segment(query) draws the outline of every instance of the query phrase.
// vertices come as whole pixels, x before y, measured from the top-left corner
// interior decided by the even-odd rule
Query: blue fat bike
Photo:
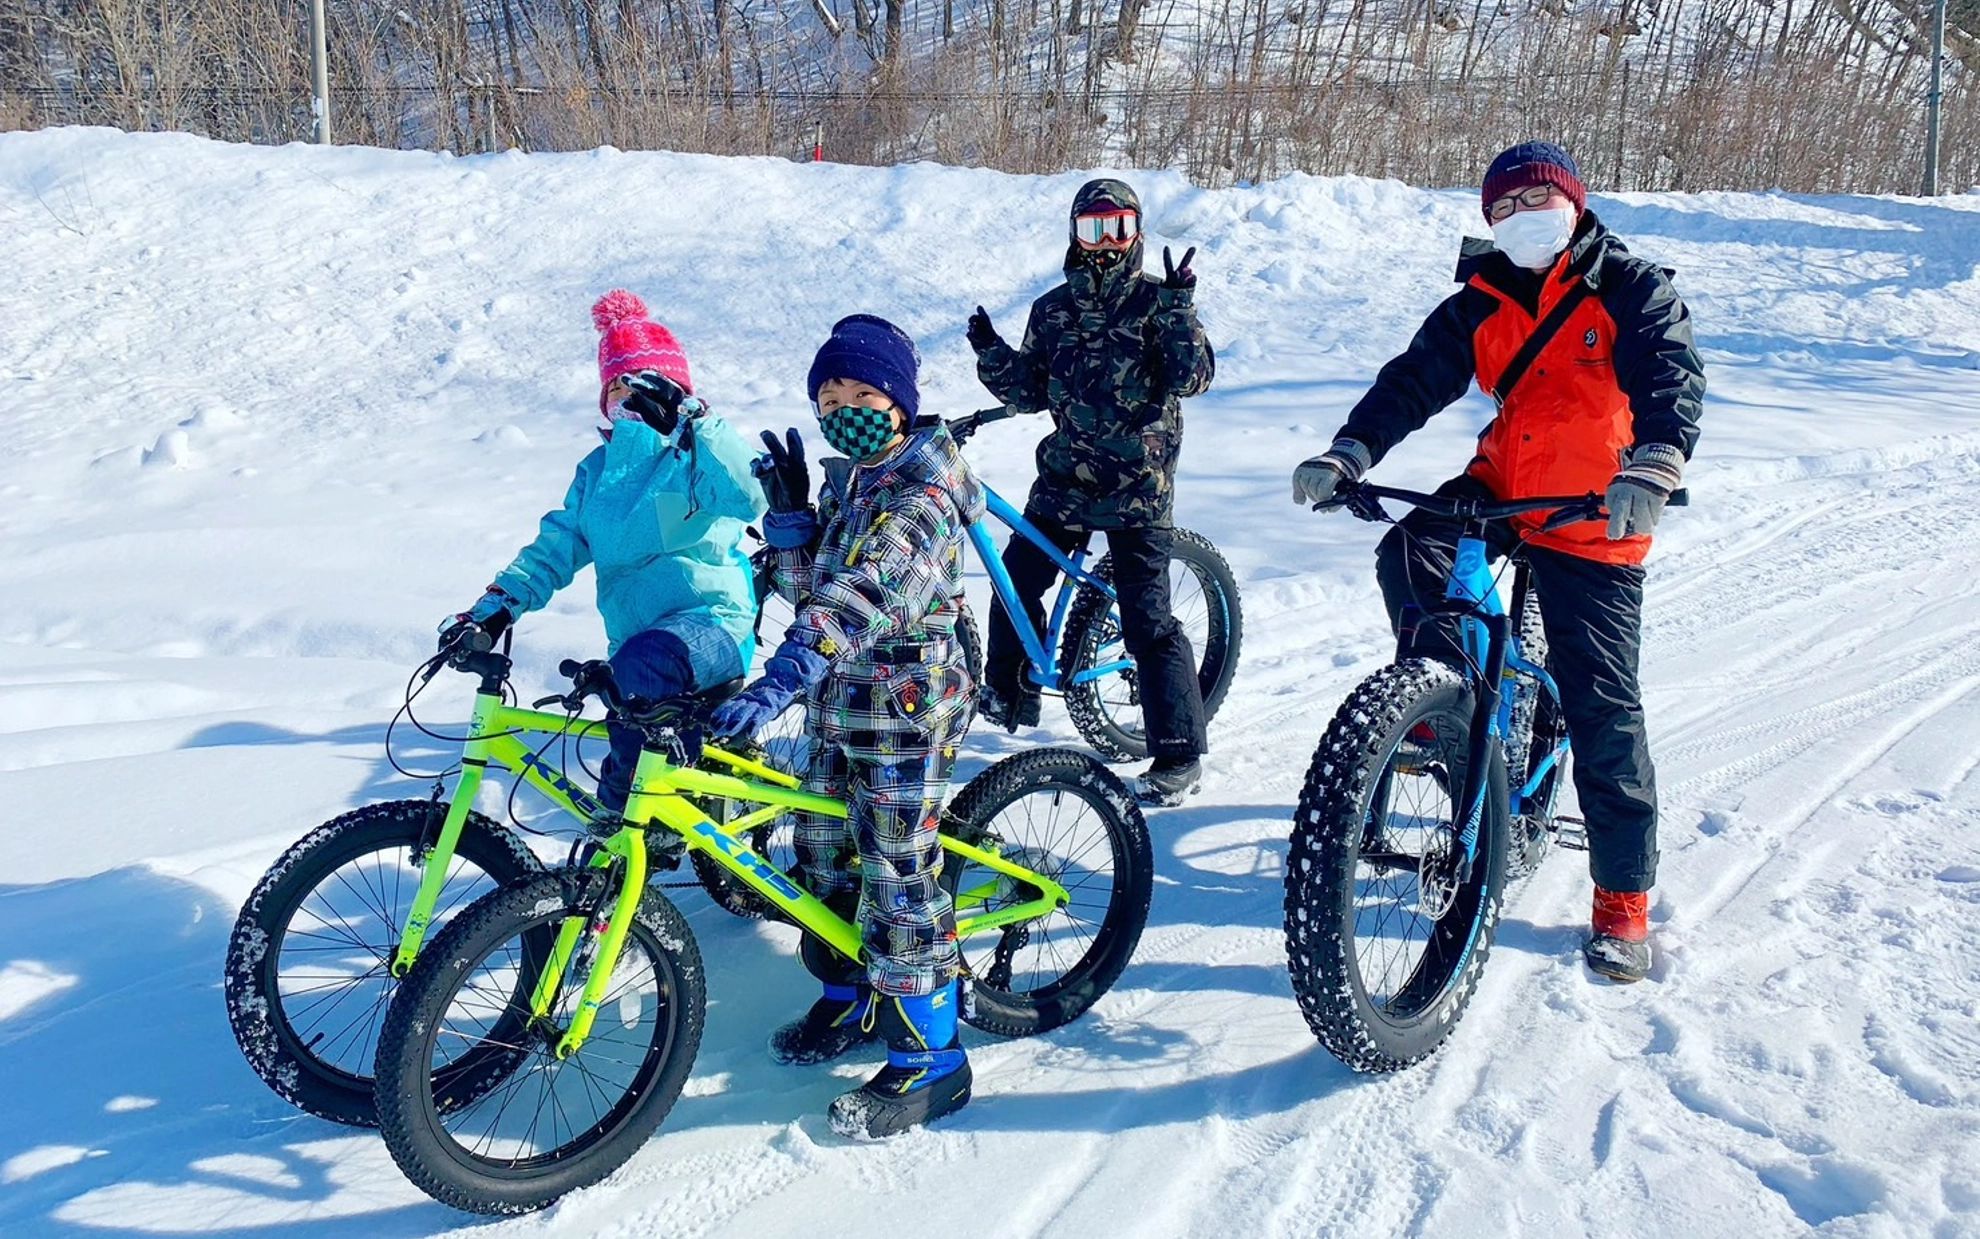
[[[1011,584],[987,521],[972,522],[967,533],[1028,658],[1028,678],[1044,692],[1062,695],[1078,732],[1106,761],[1133,762],[1149,755],[1136,669],[1124,646],[1109,553],[1089,564],[1085,545],[1064,553],[997,492],[985,486],[988,515],[1040,549],[1059,570],[1062,582],[1042,633],[1030,624]],[[1228,692],[1238,661],[1243,633],[1239,589],[1228,564],[1210,540],[1191,530],[1175,529],[1171,566],[1171,611],[1189,639],[1198,660],[1199,685],[1207,720],[1214,716]],[[775,555],[767,546],[753,556],[759,609],[757,627],[760,654],[772,650],[793,614],[774,586]],[[956,631],[972,680],[981,684],[983,664],[982,639],[966,607]],[[1004,410],[987,410],[971,417],[989,420]],[[784,733],[782,718],[769,734]]]
[[[1084,545],[1062,553],[1016,508],[986,486],[988,514],[1040,549],[1058,569],[1062,582],[1042,633],[1032,626],[1020,605],[986,522],[976,522],[967,533],[1027,655],[1029,680],[1044,692],[1061,694],[1077,731],[1097,752],[1112,762],[1134,761],[1149,755],[1137,670],[1124,645],[1110,552],[1088,566]],[[1171,563],[1171,610],[1197,656],[1199,685],[1206,719],[1214,717],[1229,689],[1237,664],[1243,631],[1239,592],[1229,565],[1209,540],[1191,530],[1175,529]]]
[[[967,532],[1028,657],[1030,679],[1044,691],[1062,695],[1078,732],[1106,761],[1125,762],[1147,757],[1136,668],[1124,647],[1108,554],[1089,565],[1085,546],[1063,553],[1006,500],[986,486],[988,514],[1040,548],[1057,567],[1063,579],[1042,634],[1033,627],[1016,600],[988,522],[974,522]],[[1206,720],[1213,717],[1228,693],[1238,662],[1243,634],[1239,590],[1228,563],[1208,539],[1193,531],[1176,529],[1171,568],[1171,610],[1195,650]],[[758,671],[794,618],[794,609],[776,586],[776,552],[765,545],[754,552],[751,562],[758,608],[756,623]],[[799,700],[758,734],[756,756],[771,768],[801,777],[809,765],[811,745],[805,734],[805,705]],[[691,858],[699,880],[716,903],[739,917],[760,917],[771,911],[756,894],[698,854]],[[791,820],[787,817],[751,828],[752,847],[787,868],[795,864]],[[983,638],[967,605],[958,619],[956,636],[973,683],[983,682]],[[991,409],[949,423],[962,439],[981,423],[1010,416],[1007,409]],[[820,463],[828,486],[842,487],[849,464],[832,457]]]
[[[1595,494],[1507,501],[1429,494],[1362,483],[1345,487],[1322,507],[1341,506],[1363,520],[1389,523],[1379,501],[1392,500],[1457,518],[1463,527],[1442,599],[1417,601],[1424,619],[1457,619],[1463,652],[1462,666],[1428,658],[1402,658],[1365,679],[1339,707],[1311,762],[1296,812],[1285,877],[1285,924],[1292,985],[1310,1029],[1331,1052],[1356,1071],[1389,1073],[1434,1053],[1453,1031],[1482,973],[1506,884],[1536,868],[1550,844],[1586,849],[1579,822],[1554,813],[1555,797],[1570,755],[1557,686],[1548,672],[1538,597],[1522,548],[1512,551],[1511,611],[1501,604],[1485,538],[1489,524],[1523,513],[1554,510],[1543,529],[1601,517],[1603,497]]]

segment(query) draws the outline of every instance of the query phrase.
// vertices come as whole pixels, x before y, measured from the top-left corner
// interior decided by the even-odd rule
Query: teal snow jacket
[[[715,627],[733,637],[745,668],[753,657],[756,602],[748,557],[740,545],[747,524],[763,517],[767,502],[751,468],[755,454],[736,430],[711,412],[683,423],[676,442],[637,420],[617,421],[607,442],[582,459],[561,507],[544,515],[537,536],[492,583],[519,602],[524,613],[540,608],[588,563],[597,567],[597,602],[609,642],[608,655],[639,631],[698,623]]]

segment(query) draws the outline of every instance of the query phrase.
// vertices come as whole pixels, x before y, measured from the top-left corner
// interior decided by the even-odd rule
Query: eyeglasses
[[[1084,245],[1095,246],[1110,242],[1125,243],[1139,235],[1138,214],[1130,209],[1081,215],[1073,219],[1073,231],[1075,239]]]
[[[1544,207],[1559,192],[1554,185],[1542,183],[1501,197],[1493,201],[1488,208],[1489,220],[1498,221],[1510,217],[1519,207],[1532,208]]]

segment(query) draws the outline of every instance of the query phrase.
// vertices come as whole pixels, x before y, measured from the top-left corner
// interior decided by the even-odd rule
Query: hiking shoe
[[[1591,971],[1620,983],[1632,983],[1648,976],[1652,960],[1648,937],[1648,892],[1612,892],[1597,886],[1594,893],[1590,938],[1583,945],[1584,958]]]
[[[876,1025],[888,1044],[888,1063],[860,1088],[836,1098],[827,1112],[831,1126],[839,1135],[858,1140],[885,1139],[961,1109],[971,1098],[973,1074],[959,1040],[958,1016],[959,982],[954,981],[924,996],[878,996]]]
[[[804,1016],[777,1029],[771,1037],[770,1050],[773,1060],[786,1065],[813,1065],[835,1060],[878,1037],[872,1018],[874,992],[866,985],[846,986],[829,984],[824,985],[824,993]]]
[[[1172,807],[1181,804],[1185,797],[1200,790],[1202,772],[1200,760],[1195,757],[1159,758],[1141,775],[1132,780],[1130,787],[1142,805]]]
[[[1041,715],[1041,695],[1036,689],[1019,689],[1011,692],[985,687],[978,704],[978,716],[1010,733],[1014,733],[1019,726],[1032,727],[1038,726]]]

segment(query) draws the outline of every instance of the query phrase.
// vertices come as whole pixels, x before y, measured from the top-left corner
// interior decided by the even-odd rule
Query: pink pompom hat
[[[605,394],[613,381],[625,375],[646,370],[659,371],[691,394],[692,388],[687,358],[674,335],[664,326],[652,321],[647,305],[634,293],[616,288],[599,298],[592,308],[593,323],[601,333],[598,355],[600,378],[600,411],[605,410]]]

